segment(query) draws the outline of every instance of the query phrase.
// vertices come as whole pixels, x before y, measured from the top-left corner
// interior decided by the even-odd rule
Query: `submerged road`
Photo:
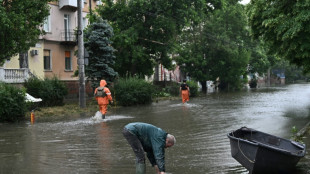
[[[14,173],[33,174],[47,174],[71,173],[90,174],[95,173],[116,174],[135,173],[135,156],[121,133],[123,126],[130,122],[147,122],[160,127],[176,137],[177,142],[175,146],[166,150],[166,169],[168,174],[213,174],[226,173],[231,174],[248,173],[246,169],[231,157],[229,141],[227,137],[227,133],[240,127],[245,126],[289,139],[291,135],[291,128],[295,126],[300,129],[310,121],[310,84],[297,84],[280,87],[263,88],[237,92],[212,92],[203,97],[192,98],[188,104],[182,105],[181,100],[164,101],[145,106],[127,107],[118,109],[110,108],[105,120],[96,117],[94,112],[93,116],[89,116],[54,122],[38,122],[33,125],[29,123],[9,124],[0,124],[0,174]],[[309,148],[310,144],[309,139],[305,139],[308,153],[298,164],[296,174],[305,174],[310,172]],[[147,173],[156,173],[153,169],[147,160]]]

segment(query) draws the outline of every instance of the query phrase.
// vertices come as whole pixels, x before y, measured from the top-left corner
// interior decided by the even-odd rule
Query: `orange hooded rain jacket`
[[[111,94],[110,90],[106,87],[104,86],[108,85],[107,84],[105,80],[101,80],[100,83],[100,87],[105,87],[104,89],[104,90],[107,95],[108,96],[102,97],[95,97],[98,103],[100,110],[101,113],[104,114],[105,114],[107,110],[107,105],[110,103],[108,102],[113,100]],[[95,90],[95,95],[98,89],[97,87]]]

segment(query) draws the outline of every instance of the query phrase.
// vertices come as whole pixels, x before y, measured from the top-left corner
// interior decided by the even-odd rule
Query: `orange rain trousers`
[[[189,91],[187,90],[182,90],[182,103],[188,102],[189,100]]]
[[[101,114],[105,115],[107,111],[108,104],[101,104],[99,105],[99,109],[101,113]]]

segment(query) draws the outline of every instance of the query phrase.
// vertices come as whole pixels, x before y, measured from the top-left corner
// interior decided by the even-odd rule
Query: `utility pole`
[[[91,17],[92,15],[92,2],[91,1],[93,0],[89,0],[89,13]]]
[[[89,21],[90,25],[93,21],[92,10],[92,0],[89,0],[89,16],[90,16]]]
[[[83,34],[82,15],[82,0],[77,0],[78,4],[78,56],[79,74],[79,102],[80,108],[84,108],[86,107],[85,96],[85,78],[84,59],[84,49]]]

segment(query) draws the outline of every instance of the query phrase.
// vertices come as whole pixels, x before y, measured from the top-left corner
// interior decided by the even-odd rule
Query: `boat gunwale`
[[[238,129],[236,130],[231,132],[226,135],[231,139],[233,139],[237,141],[241,141],[245,143],[251,144],[260,147],[269,149],[275,151],[283,153],[288,155],[300,157],[304,157],[306,153],[306,147],[303,143],[303,149],[300,150],[301,153],[295,153],[291,151],[285,149],[279,148],[269,145],[259,142],[248,140],[241,138],[240,138],[233,136],[233,132],[234,132],[240,129]],[[275,136],[275,137],[282,139],[282,140],[291,142],[294,145],[292,142],[292,140],[290,140]],[[251,130],[271,136],[274,136],[263,132],[251,129]],[[298,147],[300,148],[299,145]]]

